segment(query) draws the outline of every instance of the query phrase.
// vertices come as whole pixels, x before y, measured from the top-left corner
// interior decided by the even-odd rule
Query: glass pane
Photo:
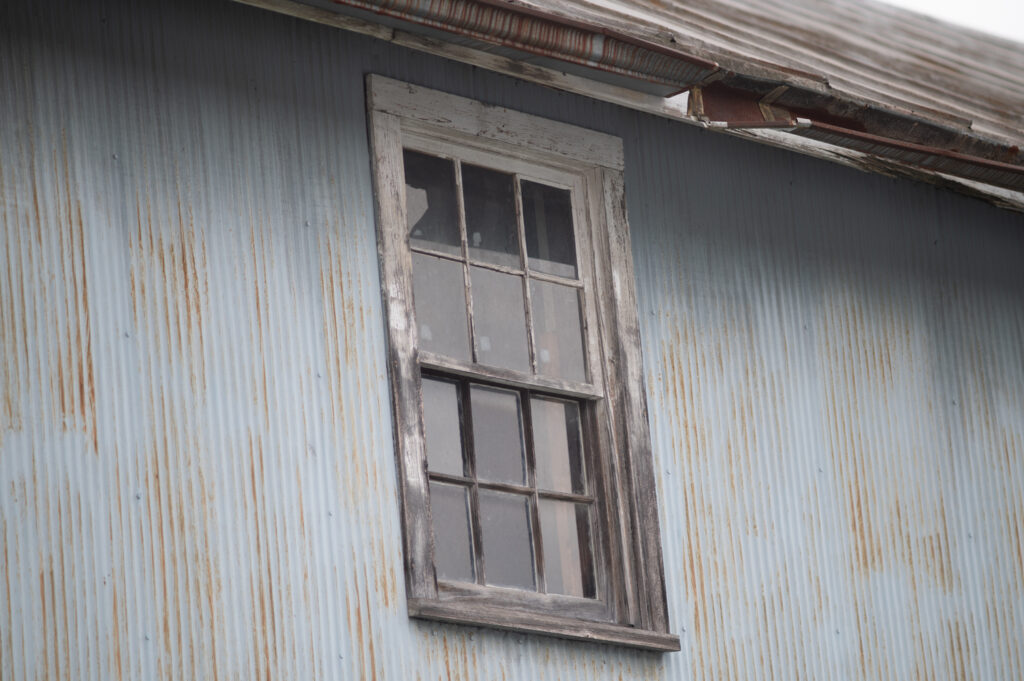
[[[528,506],[528,497],[481,489],[479,493],[483,544],[485,580],[487,584],[535,590],[533,551]]]
[[[455,188],[454,166],[451,161],[404,149],[403,154],[405,170],[407,226],[411,244],[454,254],[461,254],[461,242],[457,214]]]
[[[431,511],[434,539],[434,561],[438,579],[472,582],[475,581],[471,547],[471,539],[469,519],[468,490],[460,486],[431,482],[429,486]]]
[[[492,366],[513,369],[525,372],[530,370],[525,317],[525,305],[522,284],[522,277],[493,271],[478,267],[471,267],[471,279],[478,362]]]
[[[519,241],[515,210],[513,176],[508,174],[463,163],[462,174],[468,244],[471,258],[517,268],[521,266]]]
[[[578,289],[571,287],[532,279],[531,288],[534,334],[538,373],[581,382],[586,381],[586,374]]]
[[[543,541],[545,575],[547,592],[582,597],[594,597],[595,591],[590,559],[588,505],[544,499],[539,500],[539,511]]]
[[[464,475],[462,452],[457,384],[445,381],[422,378],[422,403],[427,456],[429,471],[458,475]]]
[[[476,385],[471,387],[473,448],[476,458],[476,478],[481,480],[522,484],[526,481],[520,398],[518,392]]]
[[[420,348],[458,359],[470,360],[470,352],[463,269],[462,264],[430,256],[413,253],[413,283],[416,315],[419,334]]]
[[[543,489],[581,494],[585,493],[579,407],[576,403],[536,398],[530,400],[536,464],[536,478],[538,488]]]
[[[561,276],[575,278],[577,274],[570,191],[523,180],[521,185],[525,234],[530,268],[538,271]]]

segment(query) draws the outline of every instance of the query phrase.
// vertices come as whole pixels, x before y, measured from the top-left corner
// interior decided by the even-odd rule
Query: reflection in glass
[[[526,496],[481,489],[479,493],[483,546],[485,582],[490,585],[535,590],[533,551],[528,506],[528,500]]]
[[[525,234],[530,268],[536,271],[572,278],[577,277],[570,191],[523,180],[521,186]]]
[[[431,482],[429,486],[430,492],[431,515],[434,539],[434,562],[438,578],[450,580],[472,582],[476,580],[472,558],[467,489],[460,486]]]
[[[403,154],[405,171],[407,226],[411,244],[457,255],[461,253],[461,245],[456,204],[454,166],[451,161],[404,149]]]
[[[447,381],[429,379],[424,377],[422,381],[422,402],[427,460],[430,471],[463,476],[463,465],[457,385]]]
[[[498,272],[479,267],[471,267],[471,279],[477,354],[478,362],[492,366],[517,370],[526,372],[530,370],[525,317],[525,307],[522,283],[522,277]]]
[[[534,338],[538,373],[581,382],[586,381],[583,340],[578,290],[572,287],[531,279],[531,294],[533,309]]]
[[[521,267],[519,240],[515,211],[514,188],[514,179],[512,175],[463,163],[462,170],[467,236],[471,258],[497,264],[513,267]]]
[[[420,348],[457,359],[470,360],[470,352],[463,269],[462,264],[413,252],[413,281],[415,309],[419,335]]]
[[[537,486],[541,489],[581,494],[585,493],[579,407],[576,403],[550,399],[532,398],[530,404],[536,467]]]
[[[473,446],[476,458],[477,478],[481,480],[525,484],[524,452],[520,398],[518,392],[477,385],[471,385],[471,399]]]
[[[590,566],[588,505],[541,498],[539,502],[539,512],[543,541],[544,569],[547,592],[582,597],[591,597],[595,596],[592,576],[584,573],[584,566]]]

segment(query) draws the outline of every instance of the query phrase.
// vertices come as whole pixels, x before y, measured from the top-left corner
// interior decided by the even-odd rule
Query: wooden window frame
[[[366,84],[376,204],[381,281],[389,339],[389,372],[394,414],[408,609],[413,617],[631,646],[656,651],[679,651],[679,637],[669,632],[654,475],[643,376],[633,272],[623,186],[623,150],[620,138],[369,74]],[[406,232],[403,150],[404,146],[425,152],[455,146],[462,154],[499,154],[512,166],[549,169],[556,175],[572,178],[573,209],[585,248],[577,253],[578,270],[589,292],[584,303],[586,357],[597,360],[588,385],[535,376],[526,381],[522,374],[449,359],[419,350],[413,306],[412,253]],[[478,379],[490,383],[590,400],[584,427],[595,470],[598,521],[594,528],[598,598],[581,598],[462,583],[440,582],[435,577],[421,398],[421,372],[425,370]]]

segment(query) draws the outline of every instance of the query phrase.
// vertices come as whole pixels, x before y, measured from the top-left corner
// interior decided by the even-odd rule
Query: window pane
[[[469,519],[468,490],[460,486],[431,482],[429,486],[431,511],[434,539],[434,562],[438,578],[450,580],[471,582],[475,581],[471,547],[471,539]]]
[[[405,170],[407,226],[411,244],[454,254],[461,254],[461,242],[457,215],[454,172],[454,165],[451,161],[404,149],[403,154]]]
[[[530,268],[537,271],[567,277],[575,278],[577,274],[570,192],[524,180],[521,184],[525,233]]]
[[[529,516],[528,497],[481,489],[479,495],[482,520],[481,524],[483,543],[485,580],[487,584],[535,590],[533,551]]]
[[[536,398],[531,400],[531,412],[536,463],[537,488],[563,492],[585,493],[579,407],[576,403]]]
[[[462,172],[468,244],[471,258],[512,267],[521,267],[519,240],[515,210],[513,176],[508,174],[463,163]]]
[[[586,374],[578,290],[572,287],[532,279],[531,288],[534,334],[538,373],[581,382],[586,381]]]
[[[513,369],[526,372],[530,370],[525,317],[525,305],[522,284],[522,277],[493,271],[478,267],[471,267],[471,279],[478,362],[492,366]]]
[[[422,404],[424,421],[425,443],[428,465],[430,471],[457,475],[464,475],[457,384],[446,381],[429,379],[424,377],[422,381]]]
[[[476,458],[476,476],[479,480],[525,484],[525,471],[520,398],[518,392],[474,385],[471,389],[473,448]]]
[[[470,352],[463,269],[462,264],[430,256],[413,253],[413,282],[415,307],[419,336],[420,348],[458,359],[470,360]]]
[[[547,592],[583,597],[591,597],[595,595],[590,565],[588,505],[545,499],[540,499],[539,511],[543,541],[544,561]]]

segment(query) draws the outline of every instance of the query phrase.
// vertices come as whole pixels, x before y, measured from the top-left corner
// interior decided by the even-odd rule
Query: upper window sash
[[[520,371],[491,365],[486,362],[460,359],[424,349],[416,342],[420,362],[426,367],[466,375],[476,375],[520,387],[537,387],[565,395],[586,398],[599,398],[605,395],[603,364],[597,330],[597,313],[592,254],[593,250],[586,179],[576,168],[572,171],[509,158],[507,152],[495,153],[493,146],[487,151],[460,147],[457,153],[452,153],[451,144],[435,135],[430,138],[418,133],[406,133],[403,129],[402,148],[468,164],[497,169],[523,179],[570,191],[577,276],[572,278],[545,273],[531,266],[525,243],[521,244],[521,262],[515,266],[494,264],[478,258],[467,248],[466,235],[462,233],[462,245],[460,254],[446,253],[422,243],[407,246],[414,252],[465,262],[468,255],[469,267],[522,274],[532,282],[547,282],[554,285],[579,288],[581,299],[581,347],[587,374],[585,378],[569,379],[545,373],[533,353],[536,337],[528,333],[526,340],[529,346],[531,367],[529,371]],[[532,330],[537,331],[539,320],[532,319],[532,285],[527,287],[525,303]],[[516,204],[517,229],[522,229],[521,203]],[[457,180],[455,190],[459,195],[464,187]],[[468,305],[468,312],[472,326],[473,305]],[[477,348],[470,344],[470,353],[475,356]],[[467,227],[460,218],[460,233]],[[458,209],[460,213],[465,210],[460,199]],[[385,229],[398,229],[404,222]],[[404,191],[400,198],[405,209]]]

